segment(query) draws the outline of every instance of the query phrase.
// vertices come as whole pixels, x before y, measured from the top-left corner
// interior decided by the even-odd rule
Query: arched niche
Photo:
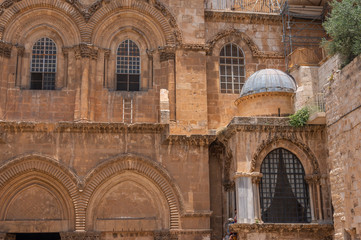
[[[119,231],[123,230],[142,231],[152,231],[171,228],[169,219],[170,213],[168,204],[164,195],[156,185],[147,178],[133,171],[126,171],[109,179],[98,187],[90,201],[87,213],[87,229],[94,231]]]
[[[75,220],[75,214],[72,200],[67,191],[60,183],[43,173],[37,172],[30,172],[20,175],[8,182],[0,192],[0,203],[2,207],[0,210],[0,231],[15,232],[53,232],[70,231],[74,230]]]
[[[143,196],[151,196],[152,202],[156,201],[159,205],[154,205],[154,213],[161,217],[153,227],[165,226],[170,229],[179,229],[180,225],[180,217],[184,207],[182,196],[179,188],[175,183],[169,174],[159,163],[143,157],[132,154],[123,154],[115,157],[99,165],[87,174],[84,180],[83,201],[86,205],[86,230],[92,231],[94,227],[98,227],[94,223],[96,219],[96,203],[101,201],[101,193],[105,194],[111,188],[125,182],[132,184],[140,189],[145,189]],[[119,217],[123,217],[121,214]]]

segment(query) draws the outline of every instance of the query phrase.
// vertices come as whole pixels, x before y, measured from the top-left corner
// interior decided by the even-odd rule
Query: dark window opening
[[[129,40],[124,40],[119,46],[117,53],[117,68],[116,90],[123,91],[140,91],[140,52],[138,47],[133,41]]]
[[[57,61],[56,56],[57,52],[55,43],[51,39],[47,38],[42,38],[36,42],[33,47],[32,52],[31,69],[31,73],[30,88],[36,90],[55,90],[56,62]]]
[[[61,238],[59,233],[16,233],[16,240],[60,240]]]
[[[298,158],[294,154],[284,149],[280,148],[274,150],[268,154],[262,163],[261,168],[261,172],[263,176],[260,183],[260,194],[261,214],[263,222],[284,223],[307,223],[311,222],[309,196],[307,185],[304,179],[305,175],[303,167]]]

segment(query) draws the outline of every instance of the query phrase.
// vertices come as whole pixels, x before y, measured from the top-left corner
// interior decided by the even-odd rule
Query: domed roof
[[[295,82],[292,77],[282,71],[275,69],[264,69],[256,72],[249,77],[245,83],[242,89],[240,96],[241,97],[257,93],[266,92],[295,92],[297,88]]]

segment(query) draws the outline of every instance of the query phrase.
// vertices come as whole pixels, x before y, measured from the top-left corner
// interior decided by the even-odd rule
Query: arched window
[[[220,68],[220,83],[221,93],[240,93],[242,88],[245,81],[245,63],[243,51],[236,44],[230,43],[224,46],[221,50],[220,55],[219,70]]]
[[[304,178],[305,174],[302,164],[296,156],[287,150],[279,147],[268,154],[262,163],[261,168],[261,172],[263,175],[260,184],[260,195],[261,215],[263,222],[284,223],[306,223],[311,221],[311,217],[309,199],[308,189]]]
[[[55,43],[49,38],[44,37],[38,40],[34,45],[32,49],[31,72],[31,80],[30,87],[31,89],[50,90],[54,90],[55,88],[56,71],[57,59],[57,49]]]
[[[117,64],[116,68],[117,74],[116,89],[123,91],[139,91],[140,87],[140,52],[138,46],[132,41],[128,39],[122,42],[119,46],[117,52]]]

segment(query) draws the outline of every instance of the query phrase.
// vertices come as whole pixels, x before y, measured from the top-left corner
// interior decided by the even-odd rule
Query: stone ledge
[[[274,223],[252,224],[243,224],[239,223],[230,225],[230,230],[239,234],[262,233],[275,233],[279,234],[286,233],[295,233],[295,236],[302,235],[309,237],[314,237],[311,239],[323,239],[333,235],[334,228],[332,224],[317,224],[313,223],[307,224],[301,224],[291,223],[287,224],[279,223]]]

